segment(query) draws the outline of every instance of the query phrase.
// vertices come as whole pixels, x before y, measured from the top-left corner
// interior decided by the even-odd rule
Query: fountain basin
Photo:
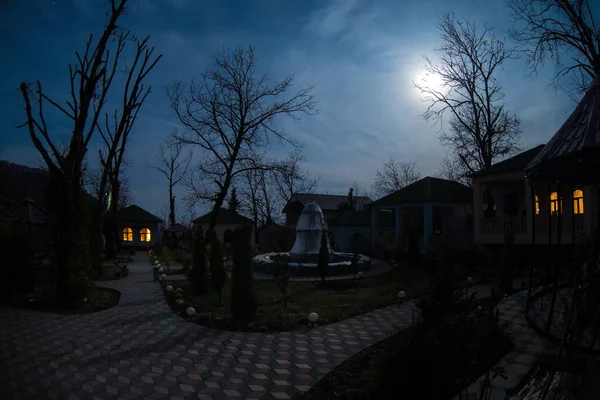
[[[330,261],[327,276],[337,276],[350,274],[354,273],[351,263],[353,255],[352,253],[334,252],[330,254]],[[253,260],[254,271],[272,275],[277,272],[278,265],[277,259],[285,256],[290,257],[290,253],[266,253],[254,257]],[[292,254],[291,260],[288,264],[291,276],[308,277],[315,277],[319,276],[316,258],[310,259],[295,260],[295,258]],[[358,263],[358,270],[364,271],[371,268],[371,258],[364,255],[359,254]]]

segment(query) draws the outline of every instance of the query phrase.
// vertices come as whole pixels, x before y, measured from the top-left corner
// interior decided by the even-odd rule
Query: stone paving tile
[[[504,399],[522,384],[523,379],[527,377],[539,357],[552,349],[552,344],[544,338],[540,337],[528,324],[525,318],[525,304],[527,291],[520,291],[506,297],[497,305],[499,326],[505,329],[513,344],[513,350],[503,357],[489,372],[489,379],[491,379],[491,388],[492,392],[491,399]],[[467,388],[465,395],[467,400],[479,398],[479,393],[487,377],[485,373]],[[457,396],[452,400],[465,400]]]
[[[116,307],[93,314],[66,316],[9,307],[0,308],[0,399],[68,398],[70,394],[79,398],[145,398],[207,398],[289,398],[309,388],[334,368],[356,353],[409,326],[421,317],[412,302],[391,306],[362,315],[352,319],[306,331],[268,334],[220,331],[203,327],[181,319],[169,309],[159,284],[152,281],[152,273],[145,255],[141,260],[129,264],[130,275],[122,280],[98,283],[99,286],[111,287],[121,292],[120,302]],[[489,295],[491,286],[470,288],[479,298]]]

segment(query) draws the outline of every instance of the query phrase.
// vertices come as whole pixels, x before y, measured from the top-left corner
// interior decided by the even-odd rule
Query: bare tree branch
[[[394,158],[390,158],[383,166],[381,170],[378,169],[371,189],[380,197],[390,194],[420,179],[421,177],[417,164],[413,162],[397,162]]]
[[[481,27],[465,19],[460,21],[452,14],[445,14],[440,20],[438,27],[441,31],[442,45],[436,49],[441,55],[436,63],[425,56],[426,64],[423,70],[426,74],[439,77],[443,83],[441,87],[434,87],[426,83],[413,83],[423,96],[423,101],[430,104],[422,117],[440,125],[440,140],[444,146],[448,146],[471,173],[491,166],[495,159],[514,153],[518,149],[521,131],[519,118],[509,113],[503,103],[504,95],[494,75],[505,62],[514,58],[514,50],[506,47],[503,41],[494,36],[491,29],[484,22]],[[449,128],[446,132],[442,123],[445,116],[449,119]]]
[[[591,1],[587,0],[507,0],[515,25],[510,31],[510,35],[524,46],[524,50],[528,57],[528,65],[534,73],[548,60],[555,61],[555,74],[552,81],[556,85],[561,86],[565,84],[564,88],[572,97],[577,98],[590,87],[592,80],[600,74],[600,23],[591,6]]]
[[[247,170],[271,168],[254,162],[262,158],[272,139],[295,146],[300,145],[283,132],[276,124],[278,118],[284,116],[296,119],[301,114],[311,115],[316,113],[311,87],[302,89],[288,97],[284,97],[292,87],[293,75],[272,86],[267,85],[267,76],[257,76],[254,48],[223,50],[212,56],[213,68],[205,72],[200,81],[192,80],[189,84],[177,81],[166,91],[171,106],[185,130],[184,135],[176,135],[180,143],[192,145],[201,153],[202,161],[186,181],[189,191],[186,199],[191,202],[212,201],[212,217],[205,236],[210,238],[220,209],[234,179],[241,176]]]
[[[168,220],[170,225],[176,224],[175,213],[175,197],[173,193],[173,188],[184,179],[188,171],[192,155],[191,151],[185,154],[182,153],[183,149],[183,144],[178,142],[167,139],[159,148],[159,154],[157,160],[159,164],[155,165],[148,164],[149,166],[164,175],[168,182],[169,198],[169,209]],[[178,132],[174,131],[171,136],[176,136]]]

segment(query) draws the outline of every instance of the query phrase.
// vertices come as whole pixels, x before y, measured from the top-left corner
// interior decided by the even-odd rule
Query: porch
[[[576,185],[561,185],[535,184],[535,193],[532,200],[532,192],[523,172],[516,174],[481,178],[474,180],[475,222],[475,242],[485,244],[504,244],[506,234],[513,233],[515,244],[531,244],[534,239],[536,244],[561,243],[573,243],[582,237],[589,236],[593,230],[593,222],[597,211],[595,206],[597,195],[595,187]]]

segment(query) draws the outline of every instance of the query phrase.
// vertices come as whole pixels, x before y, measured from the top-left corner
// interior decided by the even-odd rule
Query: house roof
[[[265,224],[258,228],[257,231],[260,231],[266,229],[274,229],[285,230],[287,229],[283,226],[274,222],[270,222],[270,223]]]
[[[36,225],[41,225],[51,223],[50,218],[46,210],[37,204],[30,198],[24,198],[17,203],[6,209],[0,213],[0,219],[9,222],[26,223]]]
[[[524,171],[527,166],[542,150],[545,145],[538,145],[538,146],[518,154],[495,164],[489,167],[472,174],[472,176],[483,176],[516,171]]]
[[[136,205],[132,205],[118,211],[118,217],[122,222],[143,223],[154,223],[163,222],[160,218],[156,216]]]
[[[297,202],[301,203],[303,206],[312,202],[316,202],[323,211],[337,210],[339,204],[347,202],[348,198],[347,195],[314,194],[306,193],[295,193],[288,201],[282,212],[287,214],[290,204]],[[369,197],[363,196],[355,196],[356,204],[361,204],[363,209],[373,201]]]
[[[568,118],[550,140],[542,151],[527,165],[526,170],[529,171],[536,169],[546,162],[568,155],[593,149],[596,150],[600,149],[600,76],[596,76],[591,86]]]
[[[165,230],[167,232],[175,232],[173,233],[182,232],[184,233],[191,232],[191,230],[179,223],[175,223]]]
[[[467,203],[472,202],[472,189],[457,182],[428,176],[415,182],[372,203],[373,206],[385,206],[398,205],[412,203],[426,203],[430,202],[441,203]]]
[[[255,223],[252,220],[235,212],[225,208],[220,208],[218,213],[217,220],[217,224],[245,225],[252,225]],[[194,220],[193,223],[209,223],[211,214],[210,212]]]

